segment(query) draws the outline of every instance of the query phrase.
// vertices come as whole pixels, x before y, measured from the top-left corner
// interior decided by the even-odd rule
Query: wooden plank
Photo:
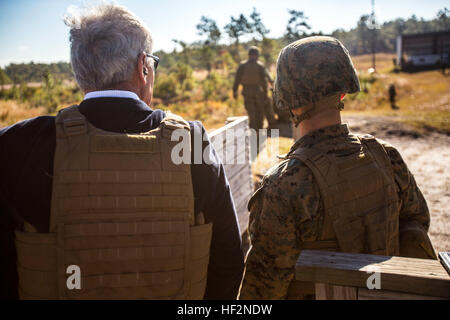
[[[248,206],[248,201],[242,201],[235,205],[236,210],[240,216],[242,215],[247,216],[249,215]]]
[[[250,166],[243,166],[240,171],[236,172],[232,172],[233,174],[229,177],[227,173],[227,178],[231,188],[251,188],[252,190],[251,177],[251,170]]]
[[[247,136],[247,130],[248,126],[246,121],[237,121],[239,122],[229,124],[217,130],[212,132],[209,136],[211,143],[215,149],[222,149],[224,145],[228,143],[232,143],[232,141],[237,139],[227,139],[227,136],[230,135],[229,131],[233,129],[233,137],[237,137],[235,135],[240,138]]]
[[[229,182],[234,201],[241,233],[244,233],[247,229],[249,217],[247,210],[247,203],[253,192],[252,178],[251,173],[249,137],[245,137],[248,133],[248,117],[235,117],[228,120],[226,125],[210,133],[209,137],[214,148],[224,164],[225,173]],[[236,130],[233,134],[233,139],[227,139],[227,134],[230,130]],[[242,147],[242,141],[245,141],[244,149],[245,155],[238,154]],[[231,159],[224,159],[228,152],[233,152]],[[244,158],[244,163],[238,163],[237,160],[241,161]]]
[[[235,204],[236,211],[239,217],[249,215],[249,213],[247,209],[248,203],[248,201],[242,201],[240,202]]]
[[[246,127],[248,126],[248,117],[246,116],[241,116],[243,117],[238,117],[238,119],[231,122],[220,128],[216,130],[215,130],[209,134],[210,139],[214,139],[217,136],[221,134],[228,129],[237,128],[241,126]]]
[[[236,206],[236,212],[238,217],[238,221],[240,226],[241,234],[245,232],[247,230],[249,221],[249,213],[247,209],[247,204],[244,202],[243,202],[238,206]]]
[[[303,250],[296,264],[296,279],[302,281],[310,281],[338,285],[366,288],[368,278],[375,272],[379,272],[381,289],[385,290],[402,292],[447,298],[450,298],[450,277],[440,263],[436,260],[419,259],[398,257],[392,257],[376,255],[343,253],[308,250]]]
[[[439,297],[435,297],[420,295],[406,293],[383,290],[375,290],[377,289],[370,290],[366,288],[358,288],[358,300],[441,300],[446,298]]]
[[[224,165],[225,170],[227,178],[230,182],[233,178],[237,176],[239,177],[241,182],[243,178],[244,179],[248,180],[251,175],[251,167],[249,163],[244,163],[246,164],[230,164]],[[245,175],[249,174],[249,177],[245,176]]]
[[[247,210],[249,200],[251,196],[251,193],[249,193],[244,199],[244,197],[240,200],[236,202],[235,203],[235,207],[237,211],[240,214],[242,212],[247,215],[248,214],[248,208]]]
[[[236,211],[240,219],[241,217],[242,216],[247,216],[249,215],[248,206],[248,200],[246,199],[244,199],[236,203],[235,204]],[[247,197],[250,198],[250,196]]]
[[[249,142],[249,138],[247,136],[247,131],[243,128],[232,128],[232,129],[237,131],[233,132],[233,136],[227,136],[230,135],[229,131],[221,133],[221,134],[217,136],[212,140],[212,144],[216,150],[220,150],[224,148],[224,147],[228,147],[228,148],[234,145],[236,145],[236,142],[240,143],[245,142],[245,143]]]
[[[241,189],[241,188],[253,190],[253,186],[251,182],[251,170],[249,166],[245,166],[241,171],[234,175],[228,180],[231,188],[233,191]],[[227,177],[228,179],[228,174]]]
[[[247,231],[248,227],[249,219],[249,215],[247,214],[245,215],[241,215],[240,219],[238,221],[241,234],[241,235],[245,233]]]
[[[249,142],[245,135],[233,140],[228,140],[222,143],[220,141],[214,144],[213,145],[216,153],[224,164],[228,163],[233,164],[237,163],[237,159],[242,162],[250,162],[250,153]]]
[[[340,286],[321,283],[315,283],[315,290],[316,300],[357,300],[357,287]]]
[[[251,165],[250,160],[250,155],[249,148],[246,144],[244,147],[245,147],[244,152],[240,150],[239,154],[235,152],[229,151],[225,151],[230,153],[227,155],[224,151],[224,154],[220,153],[216,151],[217,156],[219,157],[224,166],[231,165],[239,165],[246,164]]]

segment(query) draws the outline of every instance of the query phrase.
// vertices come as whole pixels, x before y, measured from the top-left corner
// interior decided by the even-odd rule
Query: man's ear
[[[136,72],[137,70],[138,79],[141,81],[145,81],[147,76],[148,76],[148,68],[147,68],[145,63],[146,55],[143,53],[142,53],[138,56]]]

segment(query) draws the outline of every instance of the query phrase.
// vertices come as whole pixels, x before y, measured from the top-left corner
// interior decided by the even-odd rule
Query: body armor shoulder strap
[[[62,125],[62,131],[58,132],[66,136],[79,135],[87,133],[88,127],[88,122],[84,115],[81,114],[79,110],[78,105],[73,105],[69,107],[61,110],[57,114],[55,122],[57,126]],[[156,129],[160,129],[162,132],[161,136],[170,140],[171,135],[174,130],[182,129],[190,131],[190,127],[188,122],[181,117],[177,115],[170,112],[166,112],[165,118],[161,121],[160,126]]]
[[[185,130],[190,131],[190,127],[188,122],[179,116],[170,112],[166,112],[166,117],[162,120],[160,125],[162,138],[163,137],[169,140],[171,139],[171,137],[172,133],[177,130]]]
[[[391,164],[390,159],[385,149],[382,144],[378,142],[374,136],[367,134],[365,135],[358,135],[358,139],[365,144],[368,149],[371,153],[375,160],[380,166],[388,171],[393,178],[393,169]]]
[[[77,135],[81,135],[87,133],[88,129],[88,124],[86,118],[80,112],[77,105],[73,105],[69,107],[61,110],[57,114],[55,121],[56,127],[56,132],[57,138],[63,138]]]

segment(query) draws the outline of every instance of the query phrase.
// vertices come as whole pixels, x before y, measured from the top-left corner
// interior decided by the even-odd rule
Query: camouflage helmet
[[[255,46],[251,46],[248,50],[248,54],[249,56],[253,54],[255,54],[259,56],[260,52],[259,48]]]
[[[278,58],[277,67],[277,75],[274,87],[274,100],[278,108],[282,110],[292,110],[298,108],[306,108],[300,119],[295,119],[297,124],[317,113],[321,103],[326,102],[329,107],[331,101],[339,108],[343,108],[340,98],[340,94],[347,93],[354,93],[360,90],[359,80],[347,49],[334,37],[316,36],[302,39],[294,42],[282,49]]]

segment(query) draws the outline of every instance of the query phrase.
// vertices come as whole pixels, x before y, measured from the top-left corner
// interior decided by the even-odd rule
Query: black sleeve
[[[204,127],[200,122],[190,122],[192,141],[192,174],[195,202],[195,213],[204,212],[206,222],[213,222],[213,231],[205,299],[211,300],[224,299],[236,299],[238,292],[243,272],[244,258],[241,243],[241,238],[235,209],[228,181],[225,174],[224,167],[211,144]],[[209,163],[195,164],[194,158],[195,146],[202,140],[202,153],[210,145]]]
[[[23,121],[0,130],[0,189],[9,206],[15,209],[15,213],[12,218],[15,221],[25,220],[35,227],[40,232],[48,232],[52,181],[54,152],[56,143],[54,117],[50,116],[44,116]]]
[[[28,222],[42,232],[48,232],[50,208],[54,149],[55,149],[55,134],[54,117],[46,116],[26,120],[5,128],[0,129],[0,284],[0,298],[13,299],[18,299],[18,280],[16,266],[16,253],[14,241],[14,230],[21,227],[24,220]]]

